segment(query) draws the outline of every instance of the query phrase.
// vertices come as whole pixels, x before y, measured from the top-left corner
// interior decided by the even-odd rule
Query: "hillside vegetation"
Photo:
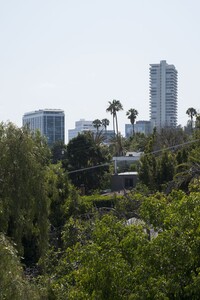
[[[120,193],[101,194],[101,189],[109,189],[110,180],[113,170],[111,159],[117,147],[118,140],[114,140],[112,145],[106,145],[89,133],[78,136],[67,145],[57,144],[53,149],[49,149],[45,141],[39,134],[33,135],[25,128],[18,128],[9,123],[0,125],[0,278],[0,299],[85,299],[139,299],[199,299],[200,289],[200,133],[198,127],[188,135],[180,129],[172,131],[164,130],[160,133],[155,132],[147,137],[137,134],[128,139],[120,138],[120,147],[130,151],[145,150],[141,160],[135,167],[139,174],[139,183],[134,189]],[[90,168],[99,165],[103,168]],[[79,171],[83,168],[84,172]]]

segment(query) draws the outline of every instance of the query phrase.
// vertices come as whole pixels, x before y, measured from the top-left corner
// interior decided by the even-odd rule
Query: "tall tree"
[[[102,125],[102,121],[98,119],[95,119],[92,123],[94,128],[98,129],[97,130],[97,133],[99,129]]]
[[[126,114],[132,125],[132,133],[134,136],[134,126],[136,118],[137,118],[138,112],[136,109],[132,108],[130,109],[126,112]]]
[[[14,300],[27,299],[38,300],[42,298],[39,295],[39,291],[34,285],[29,282],[28,277],[29,276],[25,277],[23,272],[23,268],[20,262],[20,258],[18,257],[16,249],[14,243],[4,235],[0,232],[0,299],[16,299]]]
[[[113,129],[115,133],[115,127],[116,129],[116,133],[118,136],[118,125],[117,112],[123,110],[123,107],[120,101],[118,100],[113,100],[112,102],[110,101],[108,102],[109,104],[108,108],[105,110],[108,112],[110,112],[113,118]]]
[[[125,146],[125,142],[124,144],[125,138],[124,139],[120,133],[118,135],[114,136],[110,139],[110,143],[109,147],[110,151],[112,154],[112,155],[117,156],[122,156],[125,151],[126,151]]]
[[[94,145],[98,147],[103,145],[104,141],[105,143],[106,138],[104,134],[103,130],[102,130],[95,132],[95,133],[91,131],[88,131],[87,134],[88,138],[89,138],[93,141]]]
[[[176,184],[179,189],[184,189],[182,190],[188,191],[189,184],[191,184],[195,179],[199,179],[200,177],[200,158],[199,154],[200,152],[200,148],[198,145],[198,142],[195,143],[197,146],[193,145],[194,148],[192,150],[191,146],[189,150],[188,149],[188,154],[187,161],[182,163],[181,164],[177,166],[177,172],[175,176],[175,178]]]
[[[200,127],[200,115],[199,112],[196,116],[195,128],[196,127],[199,131]]]
[[[86,192],[97,189],[101,188],[101,182],[103,179],[105,172],[107,172],[107,166],[97,166],[104,164],[108,161],[107,153],[105,153],[105,148],[100,145],[93,137],[89,131],[83,134],[79,134],[76,138],[74,138],[70,141],[67,146],[67,151],[68,165],[69,177],[72,181],[72,182],[76,187],[80,188],[81,184],[85,186]]]
[[[107,118],[105,118],[101,120],[102,124],[103,128],[104,126],[105,132],[107,130],[107,126],[109,126],[110,122]]]
[[[51,150],[51,155],[52,163],[55,164],[59,162],[59,161],[63,161],[62,162],[66,159],[66,150],[67,146],[65,145],[63,141],[57,141],[52,145]]]
[[[191,125],[191,130],[193,127],[193,119],[197,114],[197,112],[195,108],[191,107],[187,109],[186,114],[190,117]]]
[[[71,185],[70,185],[67,174],[62,167],[61,162],[57,164],[51,164],[48,169],[47,179],[49,188],[48,189],[48,193],[50,200],[50,209],[49,218],[51,226],[50,237],[49,241],[51,245],[52,245],[56,248],[61,246],[61,232],[66,219],[65,211],[64,206],[68,197],[69,197]]]
[[[0,166],[0,189],[1,193],[0,198],[0,205],[1,209],[0,216],[0,228],[6,235],[12,238],[15,243],[20,255],[24,257],[24,263],[29,264],[36,263],[46,248],[48,239],[48,216],[49,200],[47,192],[47,186],[46,177],[49,151],[46,144],[39,135],[32,135],[27,128],[18,128],[12,124],[0,124]]]

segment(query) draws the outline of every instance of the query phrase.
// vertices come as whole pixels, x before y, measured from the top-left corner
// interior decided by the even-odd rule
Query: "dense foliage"
[[[11,124],[6,125],[0,124],[0,184],[0,226],[3,233],[12,238],[16,245],[20,255],[24,257],[24,261],[29,265],[36,262],[45,250],[47,245],[48,237],[48,220],[49,200],[47,194],[47,186],[44,179],[46,176],[46,166],[48,162],[49,150],[39,135],[32,136],[26,128],[20,129]]]
[[[67,172],[104,163],[109,159],[108,150],[89,135],[80,135],[67,146],[59,144],[54,147],[52,158],[46,144],[39,135],[33,135],[25,128],[20,129],[11,124],[1,124],[0,131],[0,270],[0,299],[100,299],[146,299],[199,299],[200,287],[200,228],[199,224],[200,212],[200,145],[198,129],[193,131],[193,136],[186,138],[184,134],[179,132],[173,136],[166,132],[166,136],[156,132],[146,138],[145,152],[140,162],[140,182],[133,190],[122,193],[111,193],[101,196],[97,191],[91,195],[82,196],[79,187],[82,182],[92,190],[99,189],[106,176],[106,172],[80,173],[80,181],[75,188],[75,179]],[[144,143],[144,137],[135,135],[126,144],[135,147],[136,141]],[[60,150],[65,150],[64,157],[60,156]],[[175,147],[178,140],[179,147]]]
[[[67,154],[68,164],[67,169],[69,173],[69,176],[73,184],[79,189],[83,185],[86,193],[99,189],[103,188],[104,184],[104,176],[107,171],[108,173],[108,167],[106,163],[110,162],[110,158],[108,154],[108,150],[107,147],[103,146],[102,143],[103,136],[97,132],[98,133],[85,132],[87,133],[80,134],[69,142],[67,148]]]
[[[156,131],[150,136],[145,148],[144,153],[140,161],[139,174],[140,181],[149,187],[153,191],[170,191],[174,188],[180,188],[186,191],[188,190],[188,186],[193,177],[198,176],[198,165],[200,161],[199,154],[200,147],[198,130],[194,132],[193,136],[188,136],[180,129],[174,130],[174,132],[170,129],[164,129],[158,133]],[[191,171],[195,169],[195,172]]]

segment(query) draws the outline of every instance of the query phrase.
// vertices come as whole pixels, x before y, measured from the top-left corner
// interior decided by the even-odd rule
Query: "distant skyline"
[[[88,120],[108,118],[112,125],[112,118],[106,111],[109,101],[116,99],[120,100],[125,110],[118,114],[120,131],[124,135],[125,123],[130,123],[126,116],[126,111],[131,108],[137,109],[139,113],[136,120],[149,120],[149,65],[164,60],[175,66],[178,72],[178,123],[184,126],[189,119],[185,112],[189,107],[193,107],[200,113],[199,97],[200,43],[199,37],[200,25],[199,11],[200,5],[199,0],[123,0],[70,0],[12,0],[6,1],[0,0],[0,7],[0,121],[10,121],[22,127],[22,117],[25,112],[48,108],[64,109],[65,113],[66,125],[66,137],[69,129],[74,127],[76,121],[82,118]]]

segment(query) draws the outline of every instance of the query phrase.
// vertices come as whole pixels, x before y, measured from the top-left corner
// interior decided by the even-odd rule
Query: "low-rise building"
[[[131,189],[135,187],[137,183],[138,179],[138,173],[136,172],[122,172],[124,173],[115,174],[112,176],[111,181],[111,189],[113,192],[116,191],[120,191],[128,189]]]

